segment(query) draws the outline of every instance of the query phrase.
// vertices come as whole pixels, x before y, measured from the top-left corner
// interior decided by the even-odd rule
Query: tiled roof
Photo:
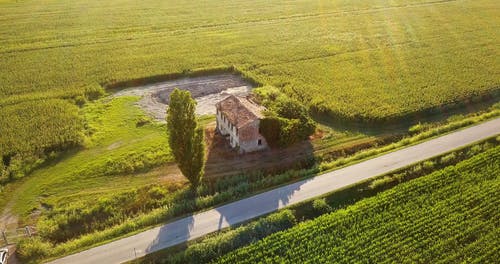
[[[238,129],[252,122],[257,119],[260,119],[264,117],[262,112],[265,108],[256,104],[247,98],[231,95],[216,104],[216,108],[228,119],[230,123],[237,127]]]

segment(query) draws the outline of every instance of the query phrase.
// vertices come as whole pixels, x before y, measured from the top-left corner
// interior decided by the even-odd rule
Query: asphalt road
[[[437,138],[369,160],[315,177],[275,189],[207,211],[190,216],[144,232],[53,261],[53,264],[67,263],[75,264],[98,263],[122,263],[171,246],[200,237],[227,227],[277,210],[281,208],[313,198],[353,184],[435,156],[489,137],[500,134],[500,118]]]

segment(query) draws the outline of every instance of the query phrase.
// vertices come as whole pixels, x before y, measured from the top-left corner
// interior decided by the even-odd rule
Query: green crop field
[[[83,92],[85,88],[97,84],[193,69],[235,65],[264,83],[286,86],[298,96],[311,96],[316,100],[327,105],[329,109],[347,115],[360,115],[373,118],[413,111],[466,97],[483,91],[498,89],[498,29],[497,2],[489,0],[471,1],[431,1],[427,0],[363,1],[204,1],[194,3],[190,1],[116,1],[26,1],[3,3],[0,7],[1,60],[0,64],[2,85],[0,91],[2,105],[25,99],[68,96]],[[369,101],[364,95],[371,95]]]
[[[362,260],[368,263],[492,263],[499,259],[500,215],[500,147],[496,147],[460,163],[415,180],[399,185],[374,197],[363,200],[354,205],[303,223],[291,229],[275,234],[247,247],[236,250],[218,260],[217,263],[356,263]]]
[[[21,103],[49,119],[58,117],[58,113],[27,105],[51,98],[74,100],[83,96],[92,97],[100,88],[101,84],[166,74],[233,66],[259,83],[275,86],[304,102],[314,110],[336,117],[378,122],[477,96],[488,96],[499,91],[499,31],[498,1],[485,0],[436,1],[432,0],[276,1],[172,1],[127,1],[123,0],[103,1],[92,0],[58,1],[0,1],[0,112],[9,113]],[[54,137],[51,147],[34,141],[32,149],[51,148],[79,142],[59,142],[58,136],[64,128],[52,123],[45,133]],[[1,117],[0,126],[7,129],[19,127],[29,122],[28,118]],[[7,140],[0,151],[4,155],[14,155],[19,147],[16,140]],[[37,136],[31,129],[6,133],[24,133],[23,139]],[[51,101],[61,107],[66,107],[63,101]]]

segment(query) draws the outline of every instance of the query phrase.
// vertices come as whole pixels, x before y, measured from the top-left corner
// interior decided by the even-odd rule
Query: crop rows
[[[463,162],[401,185],[368,199],[362,201],[346,209],[322,216],[312,221],[306,222],[286,231],[274,234],[250,246],[234,251],[218,260],[217,263],[381,263],[456,263],[460,262],[481,263],[493,262],[500,258],[498,248],[500,228],[500,176],[500,147],[496,147]]]
[[[78,108],[74,105],[66,101],[58,99],[52,99],[50,100],[40,101],[35,104],[28,102],[4,107],[0,113],[0,184],[22,177],[32,169],[31,167],[41,162],[53,152],[61,151],[71,147],[78,146],[83,140],[83,131],[84,124],[78,113]]]

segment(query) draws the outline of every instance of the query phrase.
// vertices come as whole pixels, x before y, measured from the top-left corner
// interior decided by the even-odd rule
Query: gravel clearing
[[[237,75],[231,74],[220,74],[216,75],[197,77],[191,77],[139,86],[127,88],[114,93],[111,97],[128,96],[141,96],[141,98],[137,103],[138,106],[145,110],[146,113],[159,121],[164,121],[166,116],[166,111],[170,94],[175,88],[190,91],[197,102],[196,114],[200,115],[215,114],[215,104],[221,100],[225,99],[229,95],[247,96],[254,87]]]

